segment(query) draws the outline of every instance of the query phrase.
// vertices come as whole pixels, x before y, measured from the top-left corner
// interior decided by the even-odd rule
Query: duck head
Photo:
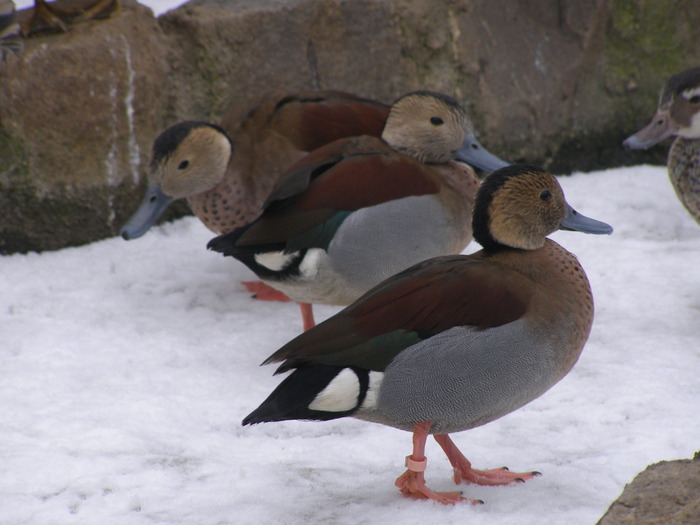
[[[215,125],[203,122],[185,121],[172,126],[159,135],[154,142],[149,178],[149,184],[141,205],[121,230],[121,236],[126,240],[138,238],[147,232],[155,223],[173,200],[198,194],[210,190],[223,180],[233,149],[231,141],[223,129]]]
[[[700,67],[686,70],[670,77],[662,90],[657,111],[649,124],[623,142],[624,147],[634,149],[645,149],[654,145],[667,137],[675,135],[690,139],[700,139]]]
[[[473,237],[486,249],[497,249],[505,247],[532,250],[544,246],[546,236],[560,229],[595,234],[611,234],[613,230],[608,224],[587,217],[577,212],[567,203],[562,189],[555,177],[540,168],[524,165],[511,165],[489,175],[482,184],[476,197],[473,215]]]
[[[416,91],[407,94],[396,100],[390,110],[381,138],[399,152],[413,157],[422,162],[431,164],[444,163],[453,160],[459,160],[486,171],[491,171],[508,165],[508,163],[491,154],[477,141],[472,124],[464,108],[452,98],[443,94],[427,91]]]

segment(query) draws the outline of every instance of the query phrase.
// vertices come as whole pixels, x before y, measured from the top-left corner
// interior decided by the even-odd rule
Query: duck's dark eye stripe
[[[431,124],[436,125],[434,126],[441,125],[444,123],[444,122],[442,118],[436,116],[432,116],[430,120]]]
[[[695,95],[689,99],[689,102],[694,104],[699,103],[700,103],[700,95]]]
[[[179,164],[178,169],[183,170],[187,168],[189,164],[189,162],[188,160],[184,160]]]
[[[550,200],[552,196],[550,191],[548,190],[543,190],[540,194],[540,199],[544,201],[546,201]]]

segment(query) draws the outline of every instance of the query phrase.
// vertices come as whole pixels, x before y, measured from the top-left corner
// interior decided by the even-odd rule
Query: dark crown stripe
[[[161,163],[165,158],[169,157],[194,129],[205,127],[209,127],[217,130],[230,141],[230,139],[226,133],[220,126],[202,121],[183,121],[172,126],[160,134],[153,143],[153,150],[151,164],[151,170]]]
[[[502,244],[495,240],[490,232],[489,223],[490,216],[489,211],[494,196],[497,191],[504,186],[509,179],[524,173],[545,173],[542,169],[538,167],[527,165],[511,165],[500,169],[490,174],[484,181],[478,191],[475,199],[472,222],[473,232],[473,237],[483,248],[491,250],[502,248]]]

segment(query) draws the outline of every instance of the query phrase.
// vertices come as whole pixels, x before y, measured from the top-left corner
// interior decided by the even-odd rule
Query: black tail
[[[260,278],[270,280],[283,280],[288,277],[299,273],[299,265],[308,250],[302,249],[296,252],[294,257],[290,259],[285,267],[279,270],[273,270],[258,263],[255,255],[271,252],[285,252],[285,243],[276,243],[238,246],[237,242],[253,223],[252,223],[225,234],[221,235],[209,241],[206,248],[221,253],[225,256],[232,256],[244,264]]]
[[[243,420],[243,425],[290,420],[329,420],[352,415],[361,405],[366,395],[369,381],[367,370],[337,366],[319,365],[309,365],[297,369],[287,377],[283,381],[260,406]],[[317,397],[342,371],[348,369],[355,373],[359,382],[358,394],[353,406],[350,410],[332,411],[311,410],[309,407]]]
[[[207,249],[221,253],[225,256],[232,256],[238,258],[238,255],[241,250],[236,246],[236,243],[249,227],[244,226],[234,230],[231,232],[217,236],[208,242]]]

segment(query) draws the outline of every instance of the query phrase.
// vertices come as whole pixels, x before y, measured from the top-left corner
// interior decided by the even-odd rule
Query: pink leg
[[[260,281],[245,281],[241,282],[249,292],[253,293],[255,299],[265,301],[272,301],[289,302],[290,300],[286,295]]]
[[[437,501],[444,504],[453,504],[457,502],[467,500],[461,494],[461,492],[435,492],[426,487],[424,476],[427,460],[424,453],[425,449],[425,445],[430,428],[432,422],[418,423],[414,426],[413,441],[413,451],[412,455],[406,458],[406,465],[408,468],[405,473],[398,477],[395,484],[404,495],[418,499],[429,499]],[[477,501],[472,501],[472,503],[482,503]]]
[[[461,452],[447,434],[435,434],[434,438],[443,449],[454,469],[454,479],[455,483],[465,482],[481,485],[505,485],[514,482],[523,482],[536,476],[541,475],[537,472],[521,473],[511,472],[505,468],[486,470],[480,470],[472,469],[471,464]]]
[[[312,304],[308,303],[298,303],[300,307],[302,316],[303,326],[303,331],[307,331],[315,326],[315,322],[312,308]]]

